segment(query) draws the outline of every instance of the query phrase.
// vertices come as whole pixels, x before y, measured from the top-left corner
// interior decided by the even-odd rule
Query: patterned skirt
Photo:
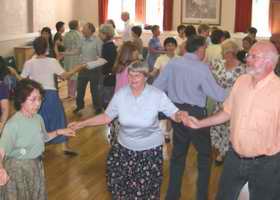
[[[45,187],[45,181],[43,165],[42,161],[40,159],[24,160],[10,159],[4,160],[4,166],[10,178],[9,182],[4,186],[0,186],[0,199],[3,200],[47,200],[47,193]]]
[[[117,142],[111,149],[108,156],[107,163],[107,178],[108,188],[112,195],[112,200],[155,200],[153,199],[160,200],[160,189],[163,177],[163,162],[162,145],[152,149],[141,151],[136,151],[130,150],[122,146]]]

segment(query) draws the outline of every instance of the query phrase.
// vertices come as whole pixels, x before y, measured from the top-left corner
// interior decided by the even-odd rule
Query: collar
[[[199,57],[194,53],[187,53],[189,52],[185,53],[183,57],[187,59],[195,60],[199,61]]]
[[[138,98],[144,96],[148,91],[149,86],[146,82],[144,88],[142,91],[139,96],[135,96],[133,95],[131,87],[129,85],[129,92],[132,97]]]
[[[94,38],[94,36],[89,36],[91,37],[83,37],[84,39],[84,41],[92,41]]]
[[[273,71],[269,73],[266,77],[259,81],[257,83],[255,86],[256,89],[259,89],[264,87],[265,86],[271,81],[276,78],[278,78],[274,72],[275,71]]]

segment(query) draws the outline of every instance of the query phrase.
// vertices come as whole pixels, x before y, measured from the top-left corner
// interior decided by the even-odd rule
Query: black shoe
[[[76,107],[73,111],[74,114],[78,114],[80,110],[84,109],[82,108],[77,107],[77,109]]]
[[[224,160],[215,160],[215,166],[219,166],[223,165]]]

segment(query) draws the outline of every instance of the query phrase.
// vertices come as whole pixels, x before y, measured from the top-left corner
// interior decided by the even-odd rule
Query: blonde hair
[[[226,39],[228,40],[223,41],[221,45],[222,49],[222,54],[224,54],[230,52],[235,56],[236,56],[238,51],[239,51],[239,47],[236,42],[230,39]]]
[[[105,35],[107,40],[109,40],[113,38],[114,36],[114,29],[112,24],[102,24],[99,29],[99,32]]]

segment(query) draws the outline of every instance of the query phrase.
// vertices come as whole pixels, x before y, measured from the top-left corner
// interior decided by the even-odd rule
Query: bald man
[[[280,79],[275,75],[274,70],[278,61],[278,52],[274,45],[270,42],[257,42],[250,50],[247,59],[247,74],[240,76],[235,83],[229,97],[225,100],[223,110],[216,114],[207,118],[200,120],[190,116],[185,122],[186,125],[196,129],[223,123],[230,120],[231,124],[231,128],[230,137],[231,147],[226,156],[223,171],[221,176],[217,200],[237,200],[240,191],[244,184],[248,181],[250,195],[250,199],[257,200],[279,200],[280,196],[280,103],[279,99],[280,95]]]

